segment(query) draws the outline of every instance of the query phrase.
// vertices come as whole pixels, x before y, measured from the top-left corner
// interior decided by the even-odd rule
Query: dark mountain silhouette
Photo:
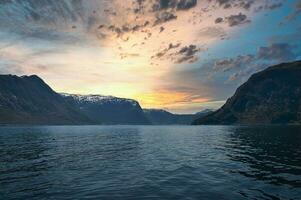
[[[174,114],[164,110],[160,109],[144,109],[144,112],[146,116],[152,124],[157,125],[177,125],[175,124],[189,125],[195,120],[200,117],[208,114],[212,112],[212,110],[206,110],[199,112],[195,114]]]
[[[225,124],[280,124],[301,123],[301,61],[298,61],[290,63],[285,63],[270,67],[263,71],[255,74],[244,84],[238,88],[233,97],[229,98],[224,106],[215,112],[204,117],[199,118],[192,123],[196,125],[201,124],[210,124],[214,125]]]
[[[91,121],[66,102],[60,95],[55,92],[41,79],[37,76],[24,76],[20,77],[11,75],[0,75],[0,124],[72,124],[91,123]]]
[[[142,124],[140,125],[146,124],[150,124],[149,120],[145,116],[138,102],[134,100],[130,99],[119,98],[110,96],[90,95],[81,95],[61,94],[64,99],[70,104],[74,107],[80,110],[80,112],[84,114],[98,124]]]
[[[37,75],[19,77],[12,75],[0,75],[0,124],[42,124],[49,125],[54,124],[58,125],[79,124],[150,124],[138,102],[134,100],[118,98],[117,97],[93,95],[75,95],[59,94],[54,91],[41,79]]]

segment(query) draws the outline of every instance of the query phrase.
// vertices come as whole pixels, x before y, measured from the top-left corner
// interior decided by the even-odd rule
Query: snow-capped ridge
[[[70,97],[77,101],[81,102],[98,103],[108,103],[106,102],[115,103],[119,103],[126,102],[130,103],[134,106],[140,105],[139,104],[136,100],[124,98],[122,98],[111,96],[97,95],[93,94],[89,95],[71,94],[66,93],[62,93],[60,94],[64,97]]]

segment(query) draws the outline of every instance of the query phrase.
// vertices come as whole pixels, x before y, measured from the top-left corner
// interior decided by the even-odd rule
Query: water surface
[[[273,200],[284,199],[301,199],[301,127],[293,126],[248,127],[220,126],[95,126],[45,126],[41,127],[0,127],[0,199],[144,199],[230,199],[269,199]]]

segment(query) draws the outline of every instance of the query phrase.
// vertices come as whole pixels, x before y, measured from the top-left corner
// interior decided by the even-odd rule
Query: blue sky
[[[0,74],[37,74],[58,92],[110,95],[136,99],[145,108],[163,108],[173,112],[182,113],[196,112],[205,108],[218,108],[233,94],[236,88],[253,74],[275,64],[301,59],[301,0],[154,0],[31,0],[0,0]]]

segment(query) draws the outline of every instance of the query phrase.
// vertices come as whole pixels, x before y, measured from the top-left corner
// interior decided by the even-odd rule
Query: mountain
[[[195,114],[174,114],[164,110],[160,109],[144,109],[144,112],[149,121],[154,125],[174,125],[176,124],[189,125],[196,119],[200,117],[208,114],[213,111],[209,110],[205,110],[201,112],[199,112]]]
[[[66,102],[60,95],[55,92],[41,79],[37,76],[24,76],[20,77],[12,75],[0,75],[0,124],[75,124],[90,123],[91,121]]]
[[[193,124],[199,125],[200,124],[214,124],[218,125],[223,124],[301,124],[301,61],[297,61],[290,63],[285,63],[267,68],[267,69],[261,72],[254,74],[248,81],[238,88],[233,97],[227,100],[224,106],[215,112],[204,117],[202,117],[194,121]]]
[[[82,113],[98,124],[150,124],[149,120],[145,116],[138,102],[134,100],[130,99],[119,98],[110,96],[90,95],[82,95],[66,94],[64,93],[60,95],[70,104],[74,107],[78,109]]]
[[[42,79],[35,75],[28,76],[0,75],[0,124],[26,124],[49,125],[71,125],[94,124],[151,124],[158,125],[181,124],[191,124],[192,121],[211,112],[209,109],[202,112],[194,114],[186,115],[173,114],[164,110],[148,109],[142,110],[138,102],[134,100],[114,97],[110,96],[92,95],[59,94],[52,90]]]

